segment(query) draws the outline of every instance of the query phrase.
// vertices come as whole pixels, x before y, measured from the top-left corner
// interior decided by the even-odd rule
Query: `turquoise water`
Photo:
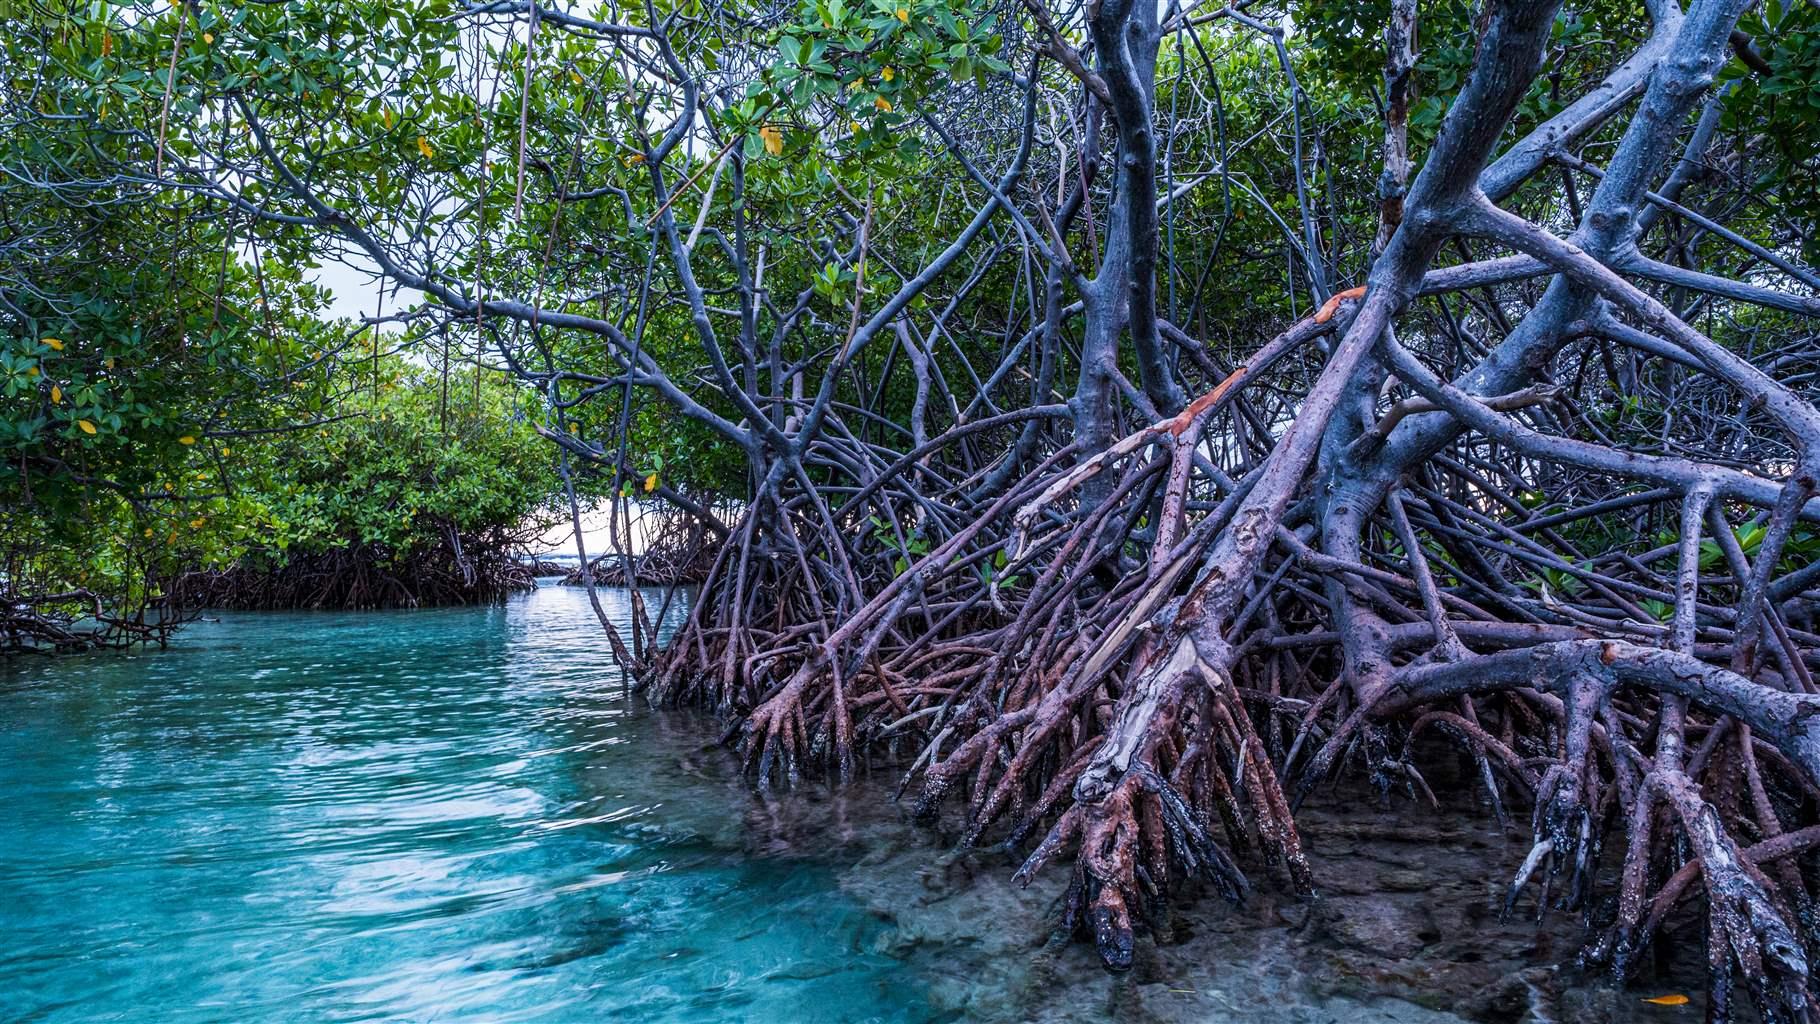
[[[548,588],[499,608],[367,614],[246,615],[192,627],[171,650],[0,666],[0,978],[0,1021],[705,1020],[906,1020],[932,1017],[910,965],[879,952],[887,924],[837,890],[830,866],[786,851],[754,856],[745,796],[694,724],[632,709],[580,590]],[[618,615],[626,595],[606,593]]]
[[[1054,933],[1066,861],[1023,891],[1008,882],[1017,855],[986,848],[957,856],[952,832],[910,825],[889,797],[892,774],[837,792],[813,785],[770,799],[754,793],[710,722],[629,699],[581,590],[549,586],[495,608],[341,614],[242,614],[193,625],[169,649],[0,664],[0,1022],[679,1021],[1176,1021],[1447,1024],[1454,999],[1556,955],[1532,952],[1534,927],[1515,923],[1496,947],[1472,946],[1472,976],[1453,977],[1454,947],[1410,942],[1424,928],[1479,935],[1501,889],[1482,875],[1488,850],[1515,864],[1523,844],[1484,840],[1470,828],[1388,852],[1382,840],[1314,842],[1335,891],[1323,930],[1301,927],[1308,909],[1264,880],[1243,913],[1210,899],[1187,905],[1175,945],[1140,944],[1139,969],[1117,977],[1100,970],[1091,946]],[[1382,872],[1420,877],[1385,896]],[[626,593],[603,591],[611,615],[626,615]]]

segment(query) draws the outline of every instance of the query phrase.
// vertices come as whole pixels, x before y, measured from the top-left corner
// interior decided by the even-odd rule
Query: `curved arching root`
[[[1549,231],[1561,208],[1525,220],[1518,185],[1595,133],[1617,107],[1585,96],[1499,152],[1548,47],[1554,4],[1498,1],[1483,11],[1480,51],[1421,174],[1409,180],[1364,280],[1229,364],[1168,320],[1093,325],[1095,350],[1074,401],[1005,412],[988,394],[957,396],[905,312],[893,351],[916,370],[916,410],[903,452],[874,440],[883,406],[776,406],[789,428],[820,416],[821,434],[752,444],[758,483],[685,625],[653,670],[655,694],[727,713],[758,783],[891,770],[923,820],[958,815],[961,843],[1035,841],[1014,876],[1025,884],[1054,859],[1072,857],[1062,924],[1089,935],[1108,968],[1130,968],[1146,931],[1166,940],[1170,899],[1210,889],[1235,902],[1263,883],[1314,892],[1294,810],[1316,787],[1345,776],[1441,808],[1464,795],[1431,783],[1436,752],[1471,763],[1465,776],[1498,816],[1528,810],[1531,847],[1511,872],[1504,910],[1570,908],[1592,927],[1585,958],[1626,977],[1678,907],[1706,926],[1712,1012],[1721,1019],[1737,1005],[1737,979],[1765,1020],[1810,1020],[1816,911],[1810,874],[1794,855],[1813,846],[1820,798],[1820,533],[1820,407],[1784,382],[1820,365],[1820,350],[1721,311],[1754,302],[1791,315],[1811,302],[1744,282],[1716,283],[1642,254],[1641,214],[1674,164],[1672,140],[1723,60],[1739,5],[1702,5],[1658,25],[1637,58],[1600,87],[1639,104],[1611,159],[1567,238]],[[1189,359],[1148,365],[1123,410],[1115,399],[1119,331],[1142,329],[1179,346]],[[1051,267],[1046,318],[1020,344],[1042,349],[1038,401],[1049,403],[1067,318],[1061,298],[1072,268]],[[1649,291],[1671,283],[1716,332],[1702,333]],[[930,427],[937,397],[955,410],[946,431]],[[1145,427],[1114,430],[1121,409]],[[1778,351],[1775,374],[1750,360]]]
[[[1382,790],[1444,803],[1452,794],[1429,791],[1422,762],[1438,744],[1463,751],[1492,806],[1529,803],[1531,854],[1512,869],[1506,912],[1537,891],[1537,904],[1587,913],[1598,929],[1584,956],[1626,977],[1675,904],[1698,891],[1710,941],[1713,1006],[1730,1006],[1741,977],[1757,1010],[1776,1019],[1806,1019],[1811,901],[1799,871],[1756,868],[1740,835],[1775,837],[1814,805],[1820,697],[1774,689],[1715,663],[1724,646],[1682,654],[1630,638],[1602,639],[1575,625],[1500,622],[1459,601],[1444,619],[1380,625],[1350,654],[1343,631],[1306,632],[1332,606],[1311,596],[1324,574],[1351,572],[1348,597],[1422,596],[1419,577],[1366,562],[1340,564],[1284,538],[1290,519],[1251,535],[1280,541],[1251,548],[1262,561],[1243,587],[1223,582],[1216,528],[1188,534],[1142,566],[1118,548],[1095,544],[1125,495],[1135,500],[1173,456],[1134,448],[1107,507],[1039,530],[1040,516],[1011,521],[1009,497],[954,539],[903,567],[841,619],[815,620],[814,565],[830,563],[826,537],[799,523],[804,559],[721,555],[711,586],[661,665],[671,698],[732,708],[746,766],[763,788],[842,770],[842,755],[899,770],[921,818],[961,808],[963,845],[998,836],[1014,847],[1040,835],[1015,875],[1024,885],[1056,857],[1073,854],[1061,923],[1092,941],[1109,969],[1129,968],[1145,932],[1167,939],[1171,897],[1204,888],[1239,903],[1260,876],[1240,861],[1279,865],[1288,889],[1314,892],[1284,780],[1303,796],[1323,781],[1358,770]],[[998,568],[1029,580],[1015,602],[983,585],[975,566],[999,560],[966,548],[1022,529],[1021,553]],[[1237,644],[1212,629],[1223,601],[1261,626]],[[754,616],[761,595],[811,617],[793,626],[777,610]],[[714,602],[746,625],[711,627]],[[1109,564],[1132,568],[1124,577],[1095,577]],[[1022,499],[1044,490],[1039,477],[1017,489]],[[1704,793],[1733,775],[1749,784]],[[1678,728],[1691,751],[1661,739]],[[1208,522],[1237,523],[1232,505]],[[1412,500],[1410,522],[1433,524]],[[1344,670],[1376,656],[1371,672]]]

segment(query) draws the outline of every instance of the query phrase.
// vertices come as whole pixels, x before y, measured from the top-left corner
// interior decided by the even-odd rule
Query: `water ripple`
[[[928,1017],[909,969],[875,952],[883,921],[841,893],[832,869],[806,858],[754,859],[744,833],[743,798],[720,764],[705,771],[724,783],[704,786],[700,734],[634,710],[582,594],[549,587],[500,608],[366,614],[241,615],[193,627],[172,649],[0,667],[0,779],[13,822],[0,841],[0,1019],[40,1021],[498,1021],[783,1019],[910,1020]],[[607,592],[609,611],[626,621],[626,595]]]

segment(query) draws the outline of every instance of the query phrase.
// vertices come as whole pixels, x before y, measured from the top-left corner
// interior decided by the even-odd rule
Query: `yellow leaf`
[[[59,386],[53,385],[50,392],[50,396],[53,403],[61,403],[62,393]]]
[[[417,140],[417,145],[421,154],[427,159],[433,157],[434,152],[428,141],[426,136],[420,135]]]
[[[152,529],[148,527],[144,531],[144,536],[148,538],[152,537],[153,533]]]
[[[93,423],[85,419],[81,419],[77,421],[77,425],[85,434],[93,435],[97,433],[97,429]]]
[[[783,148],[783,141],[780,129],[773,125],[767,125],[760,128],[759,133],[763,141],[765,150],[768,154],[774,156],[781,155]]]
[[[894,80],[895,76],[895,71],[891,66],[886,66],[881,69],[880,75],[881,79],[886,82],[890,82]]]
[[[645,478],[644,485],[644,490],[648,492],[652,491],[657,487],[658,478],[656,473],[652,473]]]
[[[1688,1004],[1690,1000],[1688,996],[1684,994],[1675,993],[1660,996],[1644,998],[1643,1002],[1656,1005],[1669,1006],[1680,1006]]]
[[[905,24],[909,24],[909,13],[906,8],[900,7],[896,9],[895,14],[899,21]]]
[[[187,445],[193,445],[196,441],[196,437],[189,435],[184,435],[178,439],[180,444]]]
[[[105,359],[105,364],[106,368],[111,370],[116,367],[116,359],[110,356]]]
[[[113,46],[113,42],[111,32],[104,32],[101,49],[102,56],[106,56],[111,53]]]
[[[191,519],[189,526],[194,529],[199,529],[205,525],[205,519],[201,518]]]
[[[383,121],[384,125],[387,130],[391,129],[393,125],[393,116],[391,111],[387,108],[382,111]]]
[[[39,375],[39,370],[37,366],[28,366],[26,372],[28,377],[34,378]]]
[[[40,340],[54,351],[62,351],[65,346],[62,340],[52,337],[46,337]]]
[[[570,76],[574,84],[578,86],[583,85],[583,79],[579,72],[572,69],[570,71]]]
[[[892,111],[893,107],[889,100],[882,96],[875,98],[874,104],[876,109],[886,112]]]
[[[211,45],[214,41],[213,33],[205,32],[202,37],[205,45]]]

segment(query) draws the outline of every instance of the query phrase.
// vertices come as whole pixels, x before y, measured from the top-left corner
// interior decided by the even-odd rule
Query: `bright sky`
[[[592,511],[584,510],[582,517],[583,533],[588,555],[591,560],[612,549],[608,530],[609,513],[605,506]],[[566,518],[561,523],[548,530],[531,545],[533,554],[574,556],[576,552],[571,525]],[[636,522],[633,531],[634,553],[643,550],[644,532]]]
[[[332,299],[327,314],[330,318],[343,317],[354,319],[372,315],[377,311],[380,283],[362,271],[338,262],[327,262],[315,272],[316,281],[332,291]],[[416,302],[416,293],[400,292],[397,298],[400,303]],[[388,311],[393,307],[392,297],[387,294]]]

